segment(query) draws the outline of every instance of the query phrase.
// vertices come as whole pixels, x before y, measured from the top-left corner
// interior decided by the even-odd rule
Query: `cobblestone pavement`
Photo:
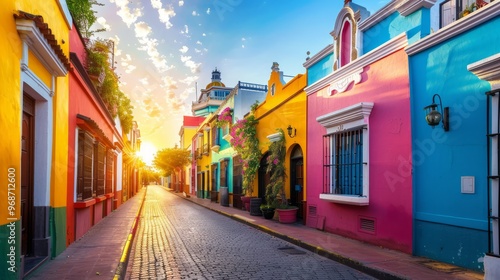
[[[356,270],[300,248],[285,241],[184,200],[158,186],[149,186],[144,204],[141,218],[132,249],[125,279],[375,279]]]

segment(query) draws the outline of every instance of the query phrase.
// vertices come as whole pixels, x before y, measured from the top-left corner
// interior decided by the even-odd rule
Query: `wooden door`
[[[21,220],[22,224],[21,231],[21,254],[27,256],[32,253],[33,225],[33,195],[34,191],[33,174],[33,169],[34,165],[33,156],[34,151],[33,147],[34,139],[34,100],[27,96],[24,96],[23,101],[22,129],[21,138]]]

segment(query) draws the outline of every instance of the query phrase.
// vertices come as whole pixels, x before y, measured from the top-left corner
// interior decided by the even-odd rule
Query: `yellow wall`
[[[2,85],[2,94],[0,94],[0,104],[4,104],[0,113],[0,131],[8,132],[8,137],[0,137],[0,153],[3,157],[0,161],[0,169],[5,175],[8,168],[14,168],[16,172],[16,186],[20,187],[20,169],[21,153],[20,149],[22,105],[22,94],[20,64],[22,57],[22,41],[17,31],[13,14],[19,10],[33,14],[42,15],[44,21],[48,25],[67,57],[69,57],[69,27],[66,22],[57,1],[5,0],[0,7],[0,31],[4,38],[0,43],[0,53],[2,53],[2,65],[0,69],[0,85]],[[53,99],[54,120],[53,151],[52,157],[53,163],[51,171],[51,207],[65,206],[67,178],[68,136],[68,76],[56,79],[55,92]],[[39,61],[33,59],[29,65],[33,71],[48,88],[52,88],[51,81],[47,76],[47,72]],[[7,214],[7,200],[3,198],[0,202],[0,223],[5,224]],[[16,188],[16,194],[17,198],[16,205],[20,206],[20,188]],[[0,197],[7,197],[7,188],[0,188]],[[20,217],[20,209],[16,208],[16,218]],[[62,45],[62,39],[67,43]]]
[[[284,129],[287,151],[285,166],[286,166],[288,175],[290,171],[290,155],[294,147],[299,144],[302,149],[304,166],[306,166],[306,99],[306,94],[303,90],[307,84],[307,76],[300,74],[296,76],[286,84],[281,84],[279,72],[272,71],[268,83],[268,93],[264,102],[260,104],[254,114],[259,121],[257,128],[257,132],[262,154],[268,151],[270,142],[267,136],[276,133],[278,128]],[[288,124],[297,129],[296,136],[291,139],[287,134],[287,130]],[[287,198],[290,198],[289,185],[288,177],[286,178],[285,187]],[[304,169],[304,200],[306,197],[306,174]],[[271,90],[273,83],[275,86],[275,93],[271,96]],[[257,191],[257,178],[254,183],[254,194]]]

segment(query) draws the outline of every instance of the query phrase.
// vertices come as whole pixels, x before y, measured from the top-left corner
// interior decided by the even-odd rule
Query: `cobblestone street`
[[[134,242],[125,279],[374,279],[358,271],[295,246],[285,241],[184,200],[158,186],[149,186],[144,204],[141,218]]]

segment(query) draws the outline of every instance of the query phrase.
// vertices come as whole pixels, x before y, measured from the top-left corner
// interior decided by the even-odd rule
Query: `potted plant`
[[[475,1],[471,3],[470,4],[465,6],[464,10],[459,14],[460,19],[461,18],[468,15],[469,14],[475,11],[477,8],[476,2]]]
[[[280,223],[294,223],[296,220],[298,207],[289,205],[286,197],[285,190],[286,169],[285,167],[286,143],[283,130],[278,128],[279,137],[273,142],[271,144],[269,148],[269,155],[267,159],[268,166],[266,171],[270,174],[270,181],[266,189],[266,198],[268,195],[271,200],[279,197],[276,210],[278,213]]]

